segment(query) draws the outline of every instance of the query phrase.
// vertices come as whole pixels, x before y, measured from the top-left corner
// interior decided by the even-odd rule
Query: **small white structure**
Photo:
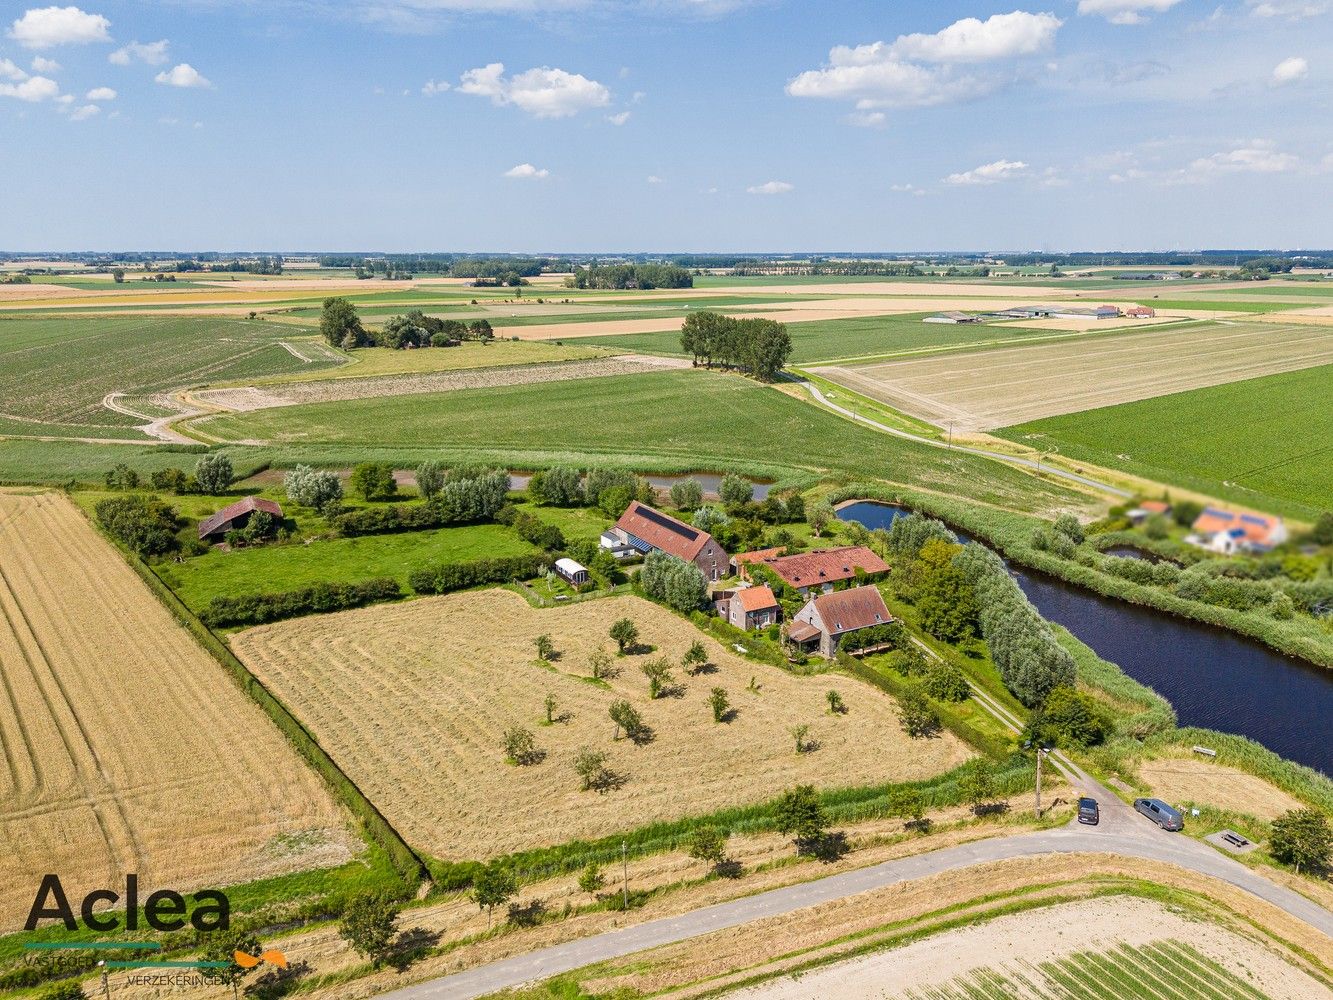
[[[629,541],[613,530],[609,530],[600,535],[600,547],[610,552],[615,559],[622,560],[642,555]]]
[[[588,569],[576,561],[568,558],[561,558],[555,561],[555,572],[574,587],[581,586],[589,582],[590,576]]]
[[[947,311],[924,318],[923,322],[930,324],[962,324],[979,323],[982,319],[980,315],[956,311]]]

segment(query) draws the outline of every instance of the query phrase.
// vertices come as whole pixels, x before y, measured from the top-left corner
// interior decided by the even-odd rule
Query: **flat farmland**
[[[1054,449],[1069,457],[1308,519],[1329,508],[1333,489],[1333,365],[1326,365],[1048,418],[1008,427],[997,433],[1007,439]]]
[[[986,430],[1053,416],[1333,362],[1333,329],[1262,323],[1204,324],[1135,333],[1093,335],[1053,342],[862,366],[834,366],[812,369],[822,376],[911,415],[941,426],[953,422],[955,430]]]
[[[123,883],[126,872],[137,872],[145,886],[185,889],[249,881],[290,871],[343,864],[359,846],[320,779],[301,762],[279,731],[175,621],[116,552],[62,495],[0,493],[0,787],[0,929],[16,929],[31,904],[35,873],[60,872],[71,895]]]
[[[141,395],[189,384],[304,372],[337,364],[336,357],[309,344],[283,346],[291,336],[291,328],[260,322],[221,319],[139,318],[0,320],[0,416],[27,427],[28,435],[139,436],[132,428],[144,421],[103,407],[103,398],[112,392]]]
[[[483,858],[620,831],[772,797],[796,782],[841,788],[927,778],[961,764],[971,752],[952,735],[916,742],[901,733],[892,699],[855,680],[830,676],[804,678],[743,660],[677,616],[636,597],[607,598],[538,611],[513,592],[495,590],[454,595],[268,625],[239,633],[230,640],[239,657],[285,702],[410,842],[442,859]],[[650,700],[640,664],[661,654],[676,664],[695,640],[703,641],[715,670],[693,678],[676,671],[684,695]],[[606,631],[619,617],[631,617],[655,653],[614,658],[621,671],[606,687],[588,683],[588,657],[598,645],[613,648]],[[624,786],[608,792],[582,791],[572,761],[584,745],[608,752],[608,767],[624,777]],[[614,739],[608,708],[618,698],[634,703],[656,735],[645,746]],[[510,726],[530,727],[545,758],[532,766],[511,766],[504,760],[503,735]],[[738,714],[729,724],[714,723],[707,699],[713,687],[726,688]],[[533,662],[533,640],[549,633],[561,657],[547,669]],[[789,729],[807,723],[818,750],[797,755]],[[824,693],[839,689],[850,710],[840,717],[828,714]],[[544,726],[543,699],[550,692],[564,721]]]

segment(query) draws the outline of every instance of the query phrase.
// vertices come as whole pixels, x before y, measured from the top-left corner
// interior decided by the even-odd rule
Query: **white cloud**
[[[847,123],[854,126],[866,128],[880,128],[885,126],[887,118],[884,112],[878,111],[854,111],[846,117]]]
[[[867,45],[833,47],[826,66],[799,74],[787,84],[787,94],[797,97],[855,100],[858,112],[890,107],[928,107],[974,98],[997,88],[1004,82],[994,77],[962,72],[955,67],[1028,57],[1049,48],[1063,22],[1053,14],[1016,11],[993,16],[984,21],[965,17],[934,34],[901,35],[891,43],[880,41]]]
[[[1246,0],[1252,14],[1257,17],[1296,20],[1316,17],[1328,13],[1333,6],[1328,0]]]
[[[87,92],[85,96],[86,100],[91,101],[108,101],[115,100],[117,96],[117,91],[109,87],[104,86],[95,88]]]
[[[1273,174],[1287,173],[1297,170],[1301,165],[1300,159],[1294,155],[1278,151],[1270,140],[1256,140],[1242,147],[1197,159],[1177,175],[1176,180],[1193,183],[1202,182],[1222,174],[1246,173]]]
[[[1050,48],[1057,32],[1063,22],[1053,14],[1015,11],[1008,14],[996,14],[984,21],[974,18],[964,18],[933,34],[914,34],[900,36],[888,49],[891,58],[936,63],[981,62],[1031,55]]]
[[[755,195],[780,195],[792,192],[796,188],[793,184],[782,181],[772,180],[767,182],[746,188],[747,193]]]
[[[76,109],[69,114],[70,120],[75,121],[82,121],[100,114],[101,109],[96,104],[86,104]]]
[[[583,110],[606,106],[610,101],[610,91],[602,84],[581,75],[550,67],[534,68],[507,78],[501,62],[463,72],[458,89],[460,93],[488,97],[497,105],[513,105],[538,118],[558,118],[572,116]]]
[[[605,116],[606,120],[616,127],[622,126],[628,122],[632,113],[629,111],[623,111]]]
[[[910,194],[917,197],[924,196],[925,192],[922,188],[910,183],[891,185],[890,190],[896,193]]]
[[[213,84],[188,63],[180,63],[170,70],[158,73],[154,78],[156,83],[179,88],[210,88]]]
[[[446,81],[437,81],[431,78],[421,89],[421,93],[426,96],[431,96],[445,92],[451,89],[451,85]]]
[[[663,178],[656,175],[649,175],[647,178],[647,183],[655,185],[664,183]]]
[[[41,56],[37,56],[33,58],[31,65],[33,72],[40,74],[52,74],[60,71],[61,65],[54,60]]]
[[[517,179],[540,180],[548,178],[550,174],[546,168],[539,169],[530,163],[522,163],[505,172],[503,176],[507,178]]]
[[[22,81],[28,79],[28,74],[14,63],[8,59],[0,58],[0,78],[15,81]]]
[[[1028,165],[1022,161],[1011,161],[1002,159],[964,172],[951,174],[944,178],[944,183],[951,185],[987,185],[1021,176],[1027,171]]]
[[[131,42],[125,46],[111,53],[108,58],[111,63],[118,65],[126,66],[135,61],[143,62],[148,65],[161,65],[168,61],[168,40],[163,39],[150,43]]]
[[[1276,84],[1283,84],[1297,81],[1306,77],[1308,73],[1308,63],[1305,58],[1293,56],[1281,61],[1272,71],[1272,82]]]
[[[0,96],[6,96],[33,103],[51,99],[59,99],[59,86],[54,80],[41,76],[34,76],[17,83],[0,83]]]
[[[1078,13],[1082,15],[1095,15],[1103,17],[1113,24],[1128,25],[1142,23],[1145,12],[1159,13],[1167,11],[1178,4],[1182,0],[1079,0]]]
[[[24,47],[39,50],[65,44],[81,44],[109,41],[110,20],[100,15],[90,14],[75,6],[62,7],[53,6],[30,9],[14,21],[8,35]]]

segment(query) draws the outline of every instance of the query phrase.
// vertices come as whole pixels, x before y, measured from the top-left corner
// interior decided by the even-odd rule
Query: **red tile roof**
[[[279,519],[283,517],[282,509],[276,501],[250,496],[229,505],[201,522],[198,529],[199,537],[203,538],[216,532],[229,522],[243,515],[257,511],[264,511]]]
[[[776,557],[786,550],[784,545],[747,552],[739,553],[733,556],[733,560],[738,566],[742,566]]]
[[[1161,514],[1165,514],[1171,510],[1171,505],[1163,501],[1153,500],[1147,500],[1138,505],[1140,509],[1150,513]]]
[[[863,546],[854,546],[825,549],[763,560],[763,564],[772,570],[791,587],[800,588],[842,581],[855,578],[857,568],[867,574],[877,574],[889,571],[889,566],[871,550]]]
[[[686,561],[693,561],[711,539],[711,535],[635,500],[617,522],[616,527],[669,554]]]
[[[873,586],[863,586],[822,595],[813,600],[821,620],[832,635],[890,622],[892,618],[878,589]]]
[[[1247,542],[1263,545],[1270,543],[1271,537],[1281,523],[1280,519],[1254,514],[1238,514],[1210,507],[1206,507],[1192,527],[1194,531],[1206,535],[1213,535],[1223,532],[1240,530]]]
[[[788,637],[793,641],[798,642],[802,642],[819,635],[819,631],[815,627],[804,621],[795,621],[790,626],[788,630]]]
[[[745,612],[749,613],[767,610],[780,606],[772,590],[767,586],[756,586],[738,590],[732,598],[739,601]]]

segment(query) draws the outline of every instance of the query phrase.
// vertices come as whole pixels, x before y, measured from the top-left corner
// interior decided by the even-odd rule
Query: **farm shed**
[[[199,523],[198,536],[201,540],[224,537],[230,530],[238,530],[245,527],[254,513],[260,511],[267,513],[280,521],[283,517],[282,509],[277,502],[257,497],[247,497],[225,507]]]
[[[893,620],[878,589],[869,585],[833,593],[823,594],[810,600],[796,616],[788,633],[789,640],[806,648],[815,647],[822,656],[833,658],[843,636],[868,628],[885,624]]]
[[[1155,309],[1143,306],[1133,306],[1124,310],[1124,316],[1135,319],[1148,318],[1153,318],[1156,316]]]
[[[600,544],[614,553],[627,547],[638,553],[645,555],[653,551],[661,551],[698,566],[708,580],[717,582],[729,567],[729,556],[710,534],[686,524],[638,501],[634,501],[613,527],[603,534]]]
[[[925,318],[922,322],[933,324],[958,324],[977,323],[981,322],[981,315],[955,311],[947,311]]]
[[[581,586],[589,582],[590,576],[588,569],[573,559],[567,558],[560,558],[555,561],[555,570],[559,576],[575,587]]]

